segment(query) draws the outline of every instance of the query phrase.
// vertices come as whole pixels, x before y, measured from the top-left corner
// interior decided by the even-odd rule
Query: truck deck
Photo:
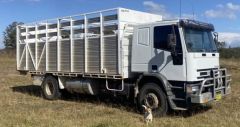
[[[81,75],[85,77],[108,78],[129,78],[130,74],[130,63],[129,59],[131,54],[130,52],[131,48],[133,28],[133,24],[135,25],[141,23],[153,22],[162,20],[162,16],[148,13],[121,8],[115,8],[106,10],[87,13],[42,21],[33,23],[25,24],[17,27],[17,70],[25,72],[29,72],[32,74],[42,74],[51,73],[55,75],[70,76],[77,76]]]

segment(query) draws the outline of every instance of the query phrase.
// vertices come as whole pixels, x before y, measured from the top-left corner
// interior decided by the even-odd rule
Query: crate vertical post
[[[46,28],[45,33],[46,31],[45,35],[46,33],[45,37],[46,35],[45,39],[46,51],[45,55],[46,53],[46,71],[49,71],[49,46],[48,42],[49,44],[48,39],[48,21],[46,21]]]
[[[19,45],[20,41],[20,35],[19,30],[20,26],[17,26],[16,29],[16,44],[17,50],[16,48],[17,52],[16,58],[17,60],[17,69],[20,69],[20,43]]]
[[[61,28],[60,21],[62,19],[58,19],[57,22],[57,71],[60,72],[61,70],[60,66],[61,67],[60,65],[61,61],[60,62],[61,56],[61,54],[60,56],[61,52],[60,47],[61,47],[60,43],[61,37],[61,33],[60,26]]]
[[[36,65],[35,69],[38,70],[38,27],[36,23],[35,26],[35,65]]]
[[[25,70],[29,70],[29,61],[28,63],[29,58],[28,47],[28,26],[25,26],[26,32],[26,41],[25,39],[26,47],[26,66]]]
[[[88,42],[87,36],[88,32],[87,20],[88,22],[87,17],[88,16],[84,15],[84,55],[85,53],[84,58],[85,66],[84,64],[85,70],[84,68],[84,73],[87,73],[89,71],[87,70],[88,64],[88,58],[87,60],[88,56],[87,52]]]
[[[104,44],[103,37],[103,16],[101,11],[100,14],[100,73],[106,73],[102,70],[104,70],[103,65],[104,58],[102,57],[104,56],[103,53],[103,42]]]
[[[73,43],[74,43],[73,36],[74,34],[73,27],[74,23],[73,25],[73,19],[74,18],[70,17],[70,46],[71,44],[70,48],[71,46],[70,50],[70,54],[71,58],[70,60],[71,68],[70,66],[71,70],[70,68],[71,72],[74,72],[74,65],[73,56],[74,58],[73,54],[74,50]]]
[[[121,15],[121,9],[120,7],[117,11],[117,14],[118,18],[117,16],[118,20],[118,31],[117,36],[118,40],[117,41],[117,50],[118,64],[118,70],[117,68],[118,72],[117,70],[118,75],[120,73],[122,73],[122,51],[121,53],[122,49],[121,51],[122,46],[121,41],[122,38],[120,37],[121,33],[120,35],[121,29],[120,25],[121,23],[120,19],[121,21],[120,13]]]

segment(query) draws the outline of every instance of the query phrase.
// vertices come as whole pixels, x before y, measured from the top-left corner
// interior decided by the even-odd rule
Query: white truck
[[[205,104],[214,100],[218,100],[230,93],[230,77],[225,69],[220,68],[219,61],[219,55],[214,40],[213,34],[214,28],[212,24],[187,19],[171,20],[163,20],[161,15],[157,15],[123,8],[114,8],[105,10],[48,20],[17,26],[17,70],[22,74],[32,74],[34,85],[40,85],[45,98],[51,100],[59,99],[62,90],[84,94],[88,94],[101,96],[101,93],[119,95],[124,95],[134,97],[138,106],[145,105],[152,108],[154,114],[160,116],[166,114],[169,108],[176,110],[186,110],[195,105]]]

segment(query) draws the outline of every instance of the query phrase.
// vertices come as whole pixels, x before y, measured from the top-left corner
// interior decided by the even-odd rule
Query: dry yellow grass
[[[103,99],[99,101],[97,97],[91,97],[87,96],[83,97],[76,97],[74,96],[67,99],[56,101],[48,101],[43,99],[39,91],[39,87],[35,87],[31,85],[31,76],[20,76],[15,70],[15,57],[6,55],[0,55],[0,127],[4,126],[17,126],[21,127],[36,126],[60,126],[73,127],[77,126],[96,127],[133,127],[146,126],[143,122],[142,117],[143,116],[135,112],[135,108],[131,105],[126,104],[120,105],[111,101],[102,101]],[[235,60],[221,60],[222,65],[229,68],[233,76],[232,89],[232,94],[226,98],[219,102],[216,102],[212,104],[211,108],[205,108],[194,111],[183,112],[183,113],[176,112],[162,118],[154,118],[154,122],[148,126],[157,127],[240,127],[240,78],[239,61]]]

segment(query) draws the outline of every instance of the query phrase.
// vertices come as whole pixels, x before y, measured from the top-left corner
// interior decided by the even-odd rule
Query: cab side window
[[[173,33],[173,29],[172,25],[168,25],[170,26],[158,26],[154,27],[154,48],[159,49],[165,50],[167,51],[171,51],[171,48],[168,43],[168,35]],[[174,26],[175,33],[177,38],[176,37],[177,41],[176,50],[178,50],[178,52],[181,52],[182,50],[181,45],[179,32],[178,27]]]

